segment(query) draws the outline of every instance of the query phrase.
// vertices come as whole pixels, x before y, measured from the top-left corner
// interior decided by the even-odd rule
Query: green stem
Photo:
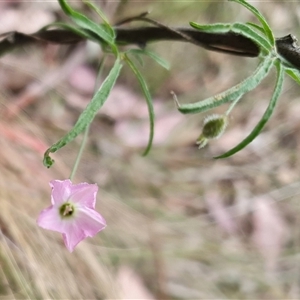
[[[90,126],[87,126],[84,132],[83,140],[82,140],[79,151],[76,158],[75,163],[74,165],[71,173],[69,179],[72,181],[76,172],[78,168],[79,163],[81,159],[84,148],[85,147],[88,135]]]
[[[241,99],[242,95],[238,97],[237,97],[235,101],[234,99],[234,101],[230,106],[226,112],[226,114],[225,112],[226,116],[228,116],[232,110],[239,101]]]

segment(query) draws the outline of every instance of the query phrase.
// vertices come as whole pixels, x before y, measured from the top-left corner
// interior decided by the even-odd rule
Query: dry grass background
[[[234,111],[228,129],[223,137],[199,152],[194,143],[200,132],[203,116],[181,116],[175,108],[168,91],[175,90],[181,102],[190,102],[204,98],[228,87],[250,74],[257,64],[255,59],[238,58],[205,51],[192,45],[163,42],[148,46],[170,61],[172,67],[169,73],[146,59],[142,71],[148,80],[154,98],[157,117],[155,146],[148,157],[141,156],[148,134],[147,112],[138,85],[128,69],[124,70],[110,98],[92,124],[90,138],[75,181],[96,182],[99,186],[97,209],[107,218],[108,227],[95,238],[86,240],[70,255],[64,247],[60,235],[37,228],[35,221],[41,209],[49,205],[50,195],[49,180],[68,178],[80,143],[80,138],[54,155],[56,163],[49,171],[42,166],[42,155],[45,149],[70,129],[91,96],[95,78],[96,62],[99,55],[91,45],[80,45],[73,49],[51,45],[27,48],[5,56],[0,61],[1,111],[0,128],[0,299],[299,299],[300,260],[299,178],[300,122],[299,87],[288,79],[276,112],[266,129],[249,147],[230,159],[214,161],[212,156],[232,147],[250,131],[261,116],[270,96],[274,80],[272,76],[264,81],[260,87],[246,97]],[[192,20],[205,23],[253,20],[249,13],[235,3],[204,1],[128,1],[121,2],[97,1],[114,20],[146,10],[152,10],[151,17],[169,25],[183,25]],[[16,30],[31,32],[54,20],[59,10],[56,2],[0,2],[1,32]],[[268,1],[255,3],[266,15],[278,37],[291,32],[299,36],[300,9],[297,2]]]

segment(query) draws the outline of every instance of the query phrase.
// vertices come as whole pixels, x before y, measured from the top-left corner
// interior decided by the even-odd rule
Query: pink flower
[[[37,223],[40,227],[62,233],[65,245],[70,252],[72,252],[78,243],[87,237],[91,237],[95,235],[106,227],[106,222],[102,216],[97,212],[95,210],[96,196],[98,189],[97,184],[90,184],[86,183],[74,184],[69,180],[59,181],[61,180],[54,180],[49,183],[52,189],[51,198],[52,205],[41,212],[38,218]]]

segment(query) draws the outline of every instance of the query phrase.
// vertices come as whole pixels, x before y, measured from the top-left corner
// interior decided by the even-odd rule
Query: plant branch
[[[149,27],[126,28],[118,27],[115,28],[116,36],[116,42],[119,44],[135,44],[144,47],[148,42],[165,41],[174,41],[191,42],[209,50],[218,51],[241,56],[255,57],[259,55],[259,50],[256,44],[247,38],[233,33],[221,34],[214,34],[202,32],[191,28],[173,28],[149,26]],[[1,35],[2,39],[0,42],[0,56],[1,56],[14,49],[32,44],[41,43],[74,44],[84,41],[84,37],[80,36],[75,33],[65,29],[47,29],[29,35],[14,31],[5,33]]]
[[[121,45],[135,44],[143,48],[148,43],[162,41],[177,41],[193,43],[208,50],[217,51],[239,56],[256,57],[259,55],[259,48],[253,41],[241,35],[230,32],[222,34],[209,33],[200,31],[192,28],[176,27],[168,27],[163,25],[161,26],[145,26],[129,28],[118,26],[114,28],[116,33],[116,42]],[[74,44],[82,42],[87,39],[69,30],[63,29],[45,29],[29,35],[15,31],[2,34],[0,44],[0,56],[1,56],[15,49],[32,44],[45,43],[68,44]],[[280,55],[292,65],[300,69],[300,48],[297,44],[297,40],[292,34],[276,39],[276,48]]]

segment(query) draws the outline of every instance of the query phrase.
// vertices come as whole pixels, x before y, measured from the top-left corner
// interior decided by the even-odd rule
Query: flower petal
[[[61,233],[65,232],[64,231],[63,221],[59,215],[58,208],[54,206],[50,206],[42,211],[39,216],[37,220],[37,225],[45,229],[56,231]]]
[[[84,232],[80,227],[78,227],[76,223],[68,223],[70,224],[65,224],[65,233],[63,233],[63,237],[64,243],[69,252],[73,252],[74,249],[77,245],[80,242],[85,238],[87,237]]]
[[[80,204],[80,206],[85,206],[90,208],[93,209],[95,208],[96,199],[96,195],[98,191],[98,186],[95,184],[82,183],[78,184],[72,185],[71,190],[70,201],[76,203]]]
[[[69,179],[61,181],[62,180],[52,180],[50,183],[51,189],[52,187],[51,199],[51,203],[54,204],[59,204],[65,202],[70,196],[72,187],[72,183]]]
[[[87,207],[78,207],[77,209],[76,224],[78,226],[83,230],[86,236],[90,236],[91,237],[95,235],[106,227],[106,222],[104,218],[96,211]]]

